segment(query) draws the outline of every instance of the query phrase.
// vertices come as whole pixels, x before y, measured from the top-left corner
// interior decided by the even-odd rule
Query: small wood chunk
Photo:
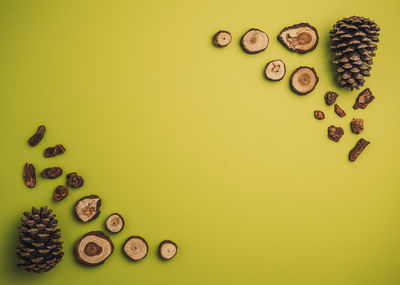
[[[66,179],[67,177],[67,185],[70,187],[74,188],[78,188],[84,185],[84,179],[75,172],[74,172],[72,173],[67,174]]]
[[[53,147],[46,148],[44,151],[44,157],[47,158],[56,156],[64,153],[66,150],[64,146],[60,144],[57,145]]]
[[[100,213],[101,199],[99,196],[95,195],[90,195],[82,198],[76,203],[74,210],[76,216],[80,221],[85,222],[85,223],[93,220],[98,217]]]
[[[352,132],[356,134],[360,134],[364,129],[364,120],[360,118],[353,118],[353,119],[350,124]]]
[[[68,196],[69,192],[68,188],[64,186],[60,185],[55,189],[54,193],[54,197],[55,201],[59,201],[58,202],[62,200]]]
[[[103,264],[108,257],[113,253],[114,247],[113,243],[107,235],[100,231],[94,231],[84,234],[75,245],[75,251],[78,261],[85,265],[90,266],[95,266]]]
[[[242,36],[241,41],[241,45],[244,51],[250,54],[255,54],[263,51],[267,48],[269,41],[269,39],[267,35],[262,31],[261,30],[253,28],[249,30]]]
[[[50,167],[52,168],[47,168],[42,171],[41,173],[41,177],[50,179],[54,179],[57,178],[63,174],[63,170],[59,167]]]
[[[317,30],[314,27],[307,23],[302,23],[287,27],[286,27],[279,33],[278,39],[281,43],[291,51],[303,54],[307,53],[315,49],[318,43],[319,39]]]
[[[336,142],[339,142],[344,133],[343,129],[340,127],[336,127],[332,125],[333,126],[328,127],[328,138]]]
[[[224,47],[228,45],[231,41],[232,37],[229,31],[219,30],[213,37],[213,42],[215,46],[220,47]]]
[[[264,74],[266,78],[272,81],[280,81],[285,76],[286,72],[286,70],[284,62],[282,60],[278,59],[279,60],[275,60],[268,62],[264,71]]]
[[[359,109],[357,108],[365,109],[368,105],[368,104],[372,102],[375,98],[369,88],[367,88],[361,92],[358,96],[353,107],[353,109]]]
[[[313,91],[317,84],[319,80],[319,79],[316,72],[314,68],[309,67],[305,66],[299,66],[292,74],[290,80],[290,84],[292,91],[299,95],[305,95]]]
[[[36,185],[36,175],[35,168],[33,164],[26,163],[24,166],[23,171],[23,179],[26,186],[30,188],[34,188]]]
[[[121,215],[117,213],[113,213],[107,218],[106,223],[106,228],[112,233],[119,233],[124,227],[124,220]]]
[[[370,143],[370,142],[362,138],[357,142],[357,143],[353,149],[349,152],[349,160],[354,162],[361,153]]]
[[[343,109],[340,108],[338,104],[335,104],[334,107],[336,113],[339,117],[343,117],[347,114],[346,113]]]
[[[159,255],[162,259],[166,260],[170,260],[171,259],[177,254],[177,250],[178,248],[176,244],[172,241],[168,240],[165,240],[161,242],[159,246]]]
[[[36,146],[42,139],[46,130],[45,126],[41,125],[42,126],[39,126],[36,132],[28,141],[29,145],[34,146]]]
[[[332,91],[328,91],[327,93],[326,91],[324,98],[327,105],[329,106],[333,105],[336,101],[336,100],[339,95],[336,93]]]
[[[148,245],[146,241],[142,237],[138,236],[130,236],[125,242],[123,248],[123,250],[125,254],[129,259],[133,261],[137,261],[141,260],[146,257],[146,256],[148,252]]]
[[[314,117],[318,120],[322,120],[326,117],[325,116],[323,112],[319,110],[315,110],[314,113]]]

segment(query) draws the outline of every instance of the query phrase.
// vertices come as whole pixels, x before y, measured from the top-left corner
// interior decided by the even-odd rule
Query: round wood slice
[[[309,67],[305,66],[302,66],[298,68],[293,72],[290,81],[291,90],[300,95],[305,95],[313,91],[319,80],[319,79],[314,68]]]
[[[146,256],[148,252],[148,245],[146,241],[142,237],[138,236],[130,236],[125,242],[123,248],[123,250],[125,254],[130,260],[134,261],[138,261],[146,257]]]
[[[165,260],[169,260],[173,258],[176,255],[178,247],[177,246],[173,241],[167,240],[165,240],[161,242],[159,246],[159,254],[161,258]]]
[[[222,30],[220,31],[218,31],[213,37],[213,42],[215,46],[219,47],[223,47],[228,46],[231,41],[232,37],[230,33],[230,32]]]
[[[242,37],[241,41],[241,45],[245,52],[249,53],[250,54],[255,54],[263,51],[267,48],[269,41],[269,39],[267,35],[262,31],[258,29],[252,29],[248,30]]]
[[[92,231],[82,236],[76,244],[75,248],[75,252],[78,259],[82,264],[90,266],[94,266],[98,265],[103,264],[106,259],[113,253],[114,247],[112,242],[107,235],[100,231]]]
[[[273,81],[277,81],[281,80],[285,76],[286,70],[285,65],[283,61],[278,59],[279,60],[274,60],[267,63],[264,73],[265,77],[270,80]]]
[[[124,220],[121,215],[117,213],[113,213],[107,218],[106,222],[106,226],[108,230],[112,233],[118,233],[123,230],[124,224]]]

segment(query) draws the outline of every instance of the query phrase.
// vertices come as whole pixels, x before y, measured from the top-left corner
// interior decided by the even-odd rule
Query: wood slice
[[[249,53],[250,54],[255,54],[263,51],[267,48],[269,41],[269,39],[267,35],[262,31],[258,29],[252,29],[248,30],[242,37],[241,41],[241,45],[245,52]]]
[[[88,222],[93,220],[98,217],[100,213],[101,199],[99,196],[95,195],[89,195],[91,196],[86,196],[80,199],[76,204],[74,210],[75,210],[75,214],[78,219],[83,222]]]
[[[228,45],[231,41],[232,37],[229,31],[219,30],[213,37],[213,42],[215,46],[220,47],[224,47]]]
[[[309,67],[305,66],[301,66],[296,69],[293,73],[290,80],[290,84],[292,91],[293,91],[299,95],[305,95],[313,91],[319,80],[319,79],[314,68]]]
[[[112,233],[119,233],[124,227],[124,220],[121,215],[117,213],[113,213],[107,218],[106,222],[106,226],[108,230]]]
[[[285,76],[286,70],[284,62],[282,60],[278,59],[279,60],[275,60],[268,62],[264,71],[264,74],[266,78],[272,81],[280,81]]]
[[[148,252],[148,245],[146,241],[142,237],[138,236],[130,236],[125,242],[123,248],[123,250],[125,254],[130,260],[134,261],[138,261],[146,257],[146,256]]]
[[[106,259],[113,253],[114,247],[112,242],[107,235],[100,231],[92,231],[82,236],[76,244],[75,251],[77,258],[82,264],[90,266],[94,266],[98,265],[103,264]]]
[[[301,23],[295,25],[284,28],[278,36],[278,40],[291,51],[298,52],[296,53],[304,54],[309,52],[315,49],[318,43],[319,39],[317,30],[314,27],[307,23]]]
[[[159,246],[159,255],[162,259],[166,260],[170,260],[171,259],[176,255],[178,247],[177,246],[173,241],[167,240],[165,240],[161,242]]]

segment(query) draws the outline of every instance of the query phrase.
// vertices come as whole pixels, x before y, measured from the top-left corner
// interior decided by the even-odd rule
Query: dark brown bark
[[[352,132],[356,134],[360,134],[364,129],[364,120],[360,118],[353,118],[350,125],[351,125],[351,128]]]
[[[28,141],[28,143],[32,146],[36,146],[42,139],[46,130],[45,126],[41,125],[42,126],[39,126],[36,132]]]
[[[60,185],[55,189],[54,194],[54,198],[56,201],[60,201],[64,199],[64,198],[68,196],[69,192],[68,188],[64,186]]]
[[[36,175],[35,168],[33,164],[26,163],[24,166],[23,173],[23,179],[26,186],[30,188],[34,188],[36,185]]]
[[[357,142],[357,143],[353,149],[349,152],[349,160],[354,162],[361,153],[370,143],[370,142],[362,138]]]
[[[324,113],[323,112],[319,110],[315,110],[314,113],[314,117],[319,120],[323,120],[325,117]]]
[[[59,167],[50,167],[52,168],[47,168],[42,171],[41,173],[41,177],[46,178],[53,179],[57,178],[63,174],[63,170]]]
[[[46,148],[44,151],[44,157],[47,158],[56,156],[64,153],[66,150],[64,146],[60,144],[57,145],[53,147]]]
[[[75,172],[67,174],[66,179],[67,177],[67,184],[68,186],[73,188],[77,188],[81,187],[84,183],[84,179]]]
[[[372,102],[375,98],[369,88],[367,88],[364,90],[359,94],[353,107],[353,109],[359,109],[357,108],[365,109],[368,105],[368,104]]]
[[[335,103],[338,96],[338,94],[332,91],[328,91],[328,93],[327,91],[324,97],[326,104],[329,106],[333,105]]]
[[[332,125],[333,126],[328,127],[328,138],[336,142],[339,142],[344,133],[343,129],[340,127],[336,127]]]
[[[346,114],[346,112],[341,108],[340,107],[338,104],[335,104],[334,107],[336,114],[340,117],[344,117]]]

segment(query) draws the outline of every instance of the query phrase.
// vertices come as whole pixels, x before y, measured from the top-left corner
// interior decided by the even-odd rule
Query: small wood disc
[[[165,240],[161,242],[159,246],[159,253],[160,257],[166,260],[170,260],[171,259],[176,255],[178,247],[177,246],[175,243],[169,240]]]
[[[81,221],[84,222],[88,222],[93,220],[98,217],[99,213],[100,215],[101,198],[96,195],[90,195],[82,198],[77,202],[74,209],[76,217]]]
[[[82,236],[75,246],[75,252],[78,259],[82,264],[90,266],[94,266],[102,264],[112,253],[114,249],[114,245],[107,235],[100,231],[92,231]]]
[[[130,236],[125,242],[123,248],[123,250],[127,257],[133,261],[138,261],[146,257],[146,256],[148,252],[148,245],[146,241],[142,237],[138,236]]]
[[[313,91],[319,80],[319,79],[314,68],[309,67],[305,66],[300,66],[302,67],[297,68],[293,73],[290,80],[290,84],[292,91],[293,91],[299,95],[305,95]]]
[[[219,30],[213,37],[213,42],[215,46],[220,47],[224,47],[228,45],[231,41],[232,37],[229,31]]]
[[[269,40],[268,36],[262,31],[258,29],[252,29],[248,30],[242,37],[241,42],[242,47],[244,51],[250,54],[253,54],[258,53],[265,50],[268,46]]]
[[[286,70],[285,65],[283,61],[278,59],[279,60],[274,60],[267,63],[264,74],[266,78],[272,81],[277,81],[281,80],[285,76]]]
[[[113,213],[107,218],[106,222],[106,226],[108,230],[112,233],[118,233],[123,230],[124,225],[124,221],[121,215],[117,213]]]

